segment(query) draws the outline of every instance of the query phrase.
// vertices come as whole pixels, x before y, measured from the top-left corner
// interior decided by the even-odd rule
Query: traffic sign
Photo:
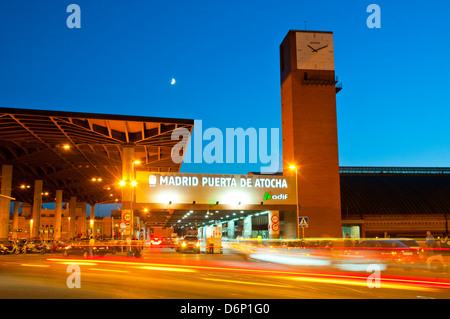
[[[309,222],[308,217],[304,216],[303,217],[299,217],[299,227],[302,228],[308,228],[309,224]]]
[[[277,231],[279,230],[279,224],[272,224],[272,230],[276,232]]]
[[[278,223],[279,219],[280,218],[276,215],[274,215],[271,217],[271,221],[274,223]]]
[[[124,213],[123,216],[123,220],[127,222],[131,221],[131,217],[132,218],[130,213]]]

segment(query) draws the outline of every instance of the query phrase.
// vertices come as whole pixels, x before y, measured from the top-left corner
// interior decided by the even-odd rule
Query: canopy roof
[[[12,197],[23,202],[33,202],[34,180],[43,180],[43,202],[54,202],[56,190],[63,189],[63,201],[69,201],[71,196],[76,196],[78,202],[86,202],[90,204],[121,202],[121,188],[116,184],[122,178],[122,146],[135,145],[136,159],[142,161],[138,169],[167,172],[178,172],[181,164],[174,163],[171,158],[171,149],[179,140],[171,141],[171,133],[177,128],[183,127],[191,132],[195,121],[188,119],[180,119],[71,112],[8,108],[0,108],[0,164],[13,164]]]

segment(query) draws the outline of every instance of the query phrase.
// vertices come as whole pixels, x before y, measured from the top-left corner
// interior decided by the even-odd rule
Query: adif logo
[[[150,175],[149,178],[149,186],[151,187],[155,187],[157,183],[157,179],[156,175]]]
[[[263,200],[275,199],[275,200],[279,199],[283,200],[287,199],[288,195],[288,194],[271,195],[267,192],[266,192],[264,196],[264,199]]]

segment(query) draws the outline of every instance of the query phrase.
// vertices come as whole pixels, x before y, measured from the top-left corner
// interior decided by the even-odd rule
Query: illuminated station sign
[[[210,174],[164,173],[138,171],[136,174],[137,180],[136,203],[181,204],[203,204],[246,205],[277,204],[296,205],[295,182],[295,177],[288,176],[268,175],[232,175]]]

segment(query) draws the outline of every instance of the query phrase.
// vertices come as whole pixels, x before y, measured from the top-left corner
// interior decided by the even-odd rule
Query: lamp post
[[[30,219],[30,240],[32,238],[33,230],[33,221],[34,223],[33,219]]]
[[[298,239],[299,237],[299,210],[298,191],[298,170],[297,166],[293,165],[291,165],[290,168],[291,170],[295,170],[296,191],[296,215],[297,219],[296,224],[297,222],[296,233]],[[302,239],[304,236],[304,227],[302,230]]]
[[[94,239],[95,238],[94,229],[94,220],[92,219],[90,219],[91,237],[92,235]]]

